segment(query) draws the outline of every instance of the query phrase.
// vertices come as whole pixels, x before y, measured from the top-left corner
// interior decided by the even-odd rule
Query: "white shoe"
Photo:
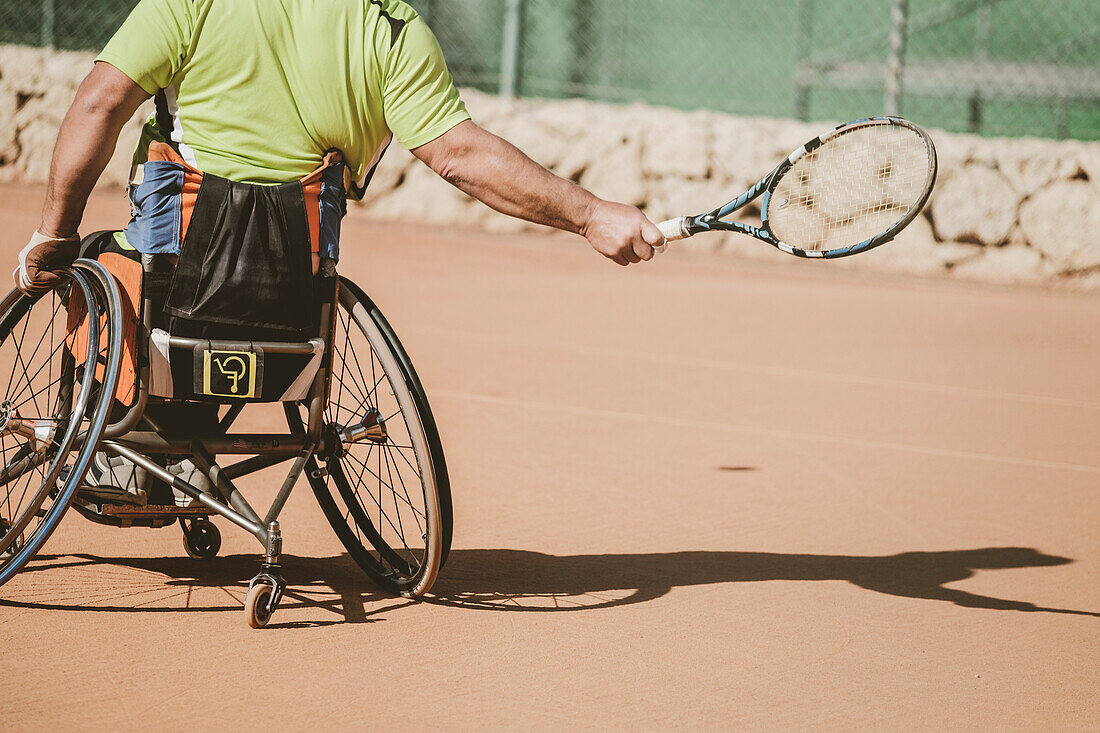
[[[104,451],[96,452],[88,468],[80,493],[99,502],[131,504],[142,506],[147,504],[151,478],[147,471],[124,458],[120,456],[109,456]]]
[[[185,460],[179,463],[170,465],[166,468],[172,475],[178,477],[206,494],[215,496],[214,486],[205,473],[198,468],[191,460]],[[173,486],[172,490],[176,506],[183,507],[201,506],[201,502],[189,496]]]

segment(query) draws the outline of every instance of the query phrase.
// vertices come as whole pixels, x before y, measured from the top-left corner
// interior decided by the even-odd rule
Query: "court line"
[[[543,348],[583,355],[598,355],[677,366],[704,368],[767,376],[802,379],[848,385],[885,387],[955,396],[961,396],[1053,406],[1100,410],[1100,403],[1064,398],[987,390],[869,376],[849,375],[723,360],[652,354],[615,348],[572,345],[559,342],[540,342],[502,337],[498,335],[425,327],[420,330],[461,339],[475,339],[530,348]]]
[[[449,390],[434,389],[431,396],[479,403],[548,411],[639,422],[652,426],[658,420],[662,425],[755,435],[788,440],[799,440],[861,448],[892,450],[922,455],[984,461],[1009,465],[1100,474],[1100,466],[1093,466],[1053,461],[1047,461],[974,452],[854,438],[836,437],[810,433],[663,416],[659,417],[637,413],[485,395]]]

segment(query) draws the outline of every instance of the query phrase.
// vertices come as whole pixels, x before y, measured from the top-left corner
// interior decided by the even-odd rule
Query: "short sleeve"
[[[169,86],[185,60],[192,33],[193,17],[193,3],[188,0],[141,0],[96,59],[116,67],[148,93],[153,94]]]
[[[441,49],[434,35],[423,20],[418,17],[411,20],[398,36],[388,55],[383,83],[383,112],[387,125],[399,142],[409,150],[432,141],[470,117],[455,87]]]

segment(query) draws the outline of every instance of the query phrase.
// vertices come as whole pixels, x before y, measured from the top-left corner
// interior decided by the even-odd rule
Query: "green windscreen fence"
[[[705,108],[729,113],[837,121],[894,111],[929,126],[994,135],[1100,139],[1100,0],[674,0],[411,0],[438,35],[459,84],[528,97],[577,97],[618,102],[642,101],[685,109]],[[134,0],[0,0],[0,42],[53,46],[68,49],[99,49],[135,4]]]

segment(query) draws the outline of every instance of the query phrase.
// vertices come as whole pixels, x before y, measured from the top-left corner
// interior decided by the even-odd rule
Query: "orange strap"
[[[115,399],[127,406],[133,405],[136,397],[136,344],[139,321],[142,274],[142,265],[118,253],[102,253],[97,260],[114,276],[121,295],[123,334],[123,350],[119,378],[115,394]],[[67,344],[77,360],[77,366],[81,366],[88,347],[90,325],[86,317],[87,309],[81,289],[71,288],[67,315]],[[107,346],[106,314],[101,314],[99,325],[101,347],[97,366],[96,379],[101,381],[105,375]]]

